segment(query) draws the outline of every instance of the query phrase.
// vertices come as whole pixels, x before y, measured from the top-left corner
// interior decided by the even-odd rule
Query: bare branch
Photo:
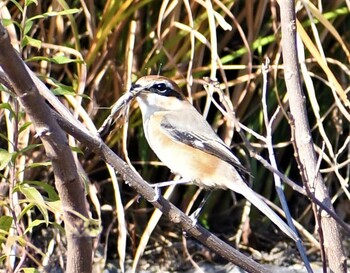
[[[305,171],[305,177],[306,181],[304,181],[318,200],[322,200],[323,204],[333,210],[329,196],[322,177],[317,167],[317,159],[312,140],[305,102],[305,96],[302,89],[297,52],[296,35],[296,27],[295,8],[293,0],[278,0],[280,6],[282,34],[283,60],[285,69],[284,72],[289,101],[290,110],[292,115],[295,120],[295,140],[300,160],[299,169]],[[324,211],[317,207],[317,213],[316,218],[320,215],[326,250],[326,254],[330,269],[334,272],[346,272],[346,257],[344,253],[340,232],[336,221],[332,218]]]
[[[66,272],[91,272],[92,262],[92,246],[91,237],[87,231],[86,220],[89,216],[84,193],[84,187],[77,170],[67,139],[65,135],[51,114],[50,109],[38,91],[36,86],[28,73],[24,64],[10,42],[8,33],[0,22],[0,65],[8,77],[12,87],[26,112],[33,122],[37,134],[42,140],[47,155],[51,160],[54,173],[56,186],[60,196],[65,224],[67,240],[67,267]]]
[[[270,121],[268,114],[267,100],[268,80],[268,73],[269,59],[266,59],[266,63],[262,65],[263,85],[263,89],[262,102],[263,108],[264,120],[266,131],[266,142],[268,149],[269,157],[271,165],[278,171],[278,168],[273,148],[272,141],[272,125],[280,109],[278,106]],[[282,187],[281,179],[278,175],[274,173],[273,175],[274,179],[275,187],[284,212],[286,216],[288,223],[292,230],[296,233],[296,231],[288,206]],[[296,243],[297,243],[297,247],[302,258],[304,262],[306,268],[309,273],[313,272],[307,257],[305,249],[299,237]]]

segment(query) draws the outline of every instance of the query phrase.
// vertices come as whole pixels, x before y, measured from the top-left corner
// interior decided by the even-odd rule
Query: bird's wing
[[[239,172],[248,173],[248,172],[234,155],[231,151],[217,135],[212,128],[202,116],[196,111],[194,115],[192,110],[189,115],[186,110],[176,113],[172,112],[164,115],[161,124],[162,131],[172,139],[177,142],[185,144],[217,157],[227,162],[235,167]],[[192,122],[185,122],[179,123],[178,120],[187,120],[190,116]],[[191,124],[195,124],[195,126],[191,126]]]

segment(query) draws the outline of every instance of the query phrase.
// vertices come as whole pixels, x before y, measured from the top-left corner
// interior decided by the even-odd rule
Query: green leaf
[[[18,9],[18,11],[19,9],[22,14],[23,14],[23,10],[22,6],[17,2],[19,1],[14,0],[10,0],[10,2],[12,2]]]
[[[65,15],[74,14],[80,12],[80,9],[74,8],[70,9],[68,9],[61,11],[58,12],[54,11],[47,12],[42,15],[46,16],[52,16]]]
[[[44,199],[40,192],[35,188],[27,184],[22,183],[18,185],[18,187],[19,191],[25,196],[27,200],[33,204],[39,209],[43,216],[46,224],[50,223],[49,222],[49,217],[46,204]]]
[[[9,26],[10,25],[15,23],[15,21],[11,19],[2,18],[2,22],[5,27]]]
[[[65,15],[74,14],[80,12],[80,10],[75,8],[71,9],[69,9],[61,11],[52,11],[48,12],[28,18],[27,22],[28,21],[33,21],[39,19],[47,18],[49,17]]]
[[[52,56],[51,61],[57,64],[61,64],[74,63],[72,62],[77,63],[83,63],[83,61],[78,59],[71,59],[63,55],[57,55],[53,57]]]
[[[23,35],[25,35],[29,32],[33,25],[33,21],[28,21],[28,19],[25,23],[24,29],[23,31]]]
[[[8,103],[0,103],[0,108],[2,109],[6,109],[10,111],[12,111],[11,105]]]
[[[35,205],[35,204],[31,202],[31,203],[25,205],[22,210],[20,214],[17,218],[18,221],[21,220],[23,216],[27,214],[27,212],[31,210]],[[22,200],[22,204],[24,202],[26,202]]]
[[[1,229],[5,231],[9,231],[10,228],[12,224],[13,218],[9,216],[1,216],[0,219],[0,229]]]
[[[74,96],[76,95],[73,88],[71,86],[67,86],[62,84],[58,84],[60,85],[56,88],[52,90],[52,93],[57,96],[62,95],[62,96],[65,95],[70,95]]]
[[[60,233],[65,234],[66,231],[65,231],[64,227],[63,227],[59,224],[55,222],[52,222],[52,226],[60,232]]]
[[[32,123],[33,122],[28,122],[30,121],[26,122],[19,128],[19,133],[23,132],[23,131],[29,127]]]
[[[74,152],[75,152],[79,154],[84,154],[82,150],[78,147],[71,147],[71,151]]]
[[[16,115],[11,106],[9,103],[0,103],[0,109],[5,109],[9,111],[10,111],[11,115],[16,116]]]
[[[13,218],[9,216],[1,216],[0,219],[0,229],[6,232],[8,232],[11,227],[13,220]]]
[[[1,255],[0,258],[0,263],[4,263],[6,261],[7,257],[7,255]]]
[[[28,18],[27,22],[28,21],[33,21],[39,19],[43,19],[46,17],[42,14],[38,14],[40,15],[36,15],[32,17]]]
[[[28,232],[32,232],[32,229],[40,225],[46,223],[44,222],[46,221],[37,219],[33,221],[32,221],[25,231],[24,233],[26,234]]]
[[[59,213],[57,214],[62,214],[62,204],[60,200],[56,200],[58,201],[47,202],[47,207],[48,205],[49,210],[56,214]],[[55,226],[55,223],[52,224]],[[59,224],[56,225],[60,226]]]
[[[34,149],[38,147],[40,147],[43,145],[40,143],[38,144],[31,144],[27,146],[18,152],[19,154],[23,154]]]
[[[60,199],[54,187],[49,184],[45,182],[39,181],[24,181],[29,185],[34,185],[39,187],[43,189],[48,195],[48,197],[49,201],[54,202]],[[48,206],[47,203],[46,205]]]
[[[41,162],[31,163],[27,165],[28,168],[32,168],[43,167],[47,167],[52,165],[51,161],[46,161],[48,162]]]
[[[10,153],[6,150],[0,148],[0,170],[2,170],[6,167],[7,167],[9,163],[10,163],[12,158],[12,154]]]
[[[56,55],[56,56],[49,58],[51,57],[41,56],[37,56],[30,58],[27,59],[26,62],[43,61],[51,62],[57,64],[77,63],[83,63],[83,61],[79,59],[72,59],[67,57],[63,55]]]
[[[38,4],[37,0],[26,0],[25,3],[26,8],[27,7],[32,4],[34,3],[35,5],[39,5]]]
[[[36,270],[38,269],[32,268],[21,268],[21,270],[25,273],[38,273],[41,271]]]
[[[41,41],[37,39],[32,38],[27,35],[25,35],[21,43],[22,47],[24,47],[28,45],[34,47],[38,48],[39,50],[41,47]]]
[[[0,138],[4,139],[6,142],[9,142],[9,140],[7,136],[1,133],[0,134]]]

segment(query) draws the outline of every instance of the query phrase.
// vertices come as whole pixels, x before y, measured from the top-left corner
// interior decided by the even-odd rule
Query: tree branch
[[[282,42],[284,70],[285,79],[291,113],[295,121],[295,140],[298,150],[299,159],[300,159],[299,169],[305,171],[306,186],[310,189],[317,199],[322,201],[323,204],[333,210],[332,204],[322,177],[317,167],[317,159],[312,140],[305,103],[305,97],[301,85],[301,80],[299,70],[299,63],[297,54],[295,6],[293,0],[279,0],[280,12],[282,31]],[[340,232],[336,221],[332,218],[323,210],[317,207],[317,212],[316,219],[320,216],[321,227],[323,232],[327,258],[331,271],[336,272],[346,272],[346,257],[343,250]]]
[[[77,272],[91,272],[92,264],[92,244],[90,235],[86,231],[86,220],[89,216],[84,193],[84,187],[77,170],[66,136],[52,116],[50,109],[43,98],[39,93],[36,86],[27,71],[25,65],[11,44],[7,31],[0,22],[0,65],[6,74],[10,82],[13,89],[26,112],[32,121],[37,134],[41,139],[47,155],[51,160],[55,179],[55,183],[61,200],[67,240],[67,264],[66,272],[72,273]]]

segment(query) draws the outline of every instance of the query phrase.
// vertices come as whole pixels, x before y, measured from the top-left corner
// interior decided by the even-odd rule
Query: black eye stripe
[[[150,89],[150,91],[154,92],[160,95],[168,97],[175,97],[181,100],[183,100],[184,99],[181,94],[180,94],[170,86],[164,83],[155,83]]]
[[[155,84],[154,87],[155,88],[159,91],[162,92],[162,91],[166,91],[168,88],[165,83],[158,83],[160,84]]]
[[[150,91],[163,95],[168,95],[166,94],[172,90],[172,89],[168,87],[165,83],[156,83],[151,86]]]
[[[145,83],[143,88],[143,84],[135,83],[131,85],[130,91],[137,91],[139,92],[134,95],[137,96],[141,94],[141,93],[145,93],[149,92],[151,93],[155,93],[161,96],[168,97],[174,97],[180,100],[184,100],[186,99],[182,94],[177,91],[177,87],[175,85],[175,87],[170,83],[159,81],[154,81],[153,83],[146,84]]]

